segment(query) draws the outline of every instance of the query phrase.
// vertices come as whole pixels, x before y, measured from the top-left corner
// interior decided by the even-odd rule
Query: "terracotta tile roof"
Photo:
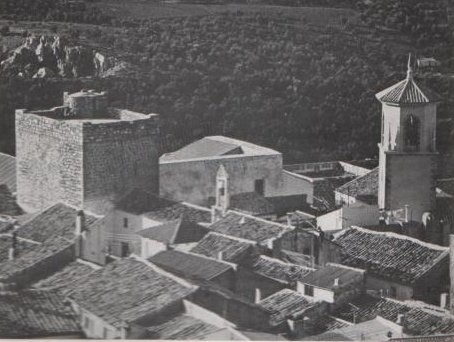
[[[74,261],[69,264],[59,271],[46,278],[41,280],[33,285],[33,288],[40,289],[58,289],[60,293],[67,294],[71,289],[76,287],[80,284],[85,281],[88,276],[96,270],[85,263],[77,261]]]
[[[375,319],[329,331],[322,334],[305,338],[302,340],[319,341],[385,341],[389,339],[388,335],[391,331],[392,336],[399,336],[402,332],[402,328],[380,317],[375,318]]]
[[[146,212],[144,215],[149,218],[153,220],[162,222],[180,219],[183,215],[186,221],[200,223],[207,223],[211,222],[211,212],[209,209],[200,207],[183,202],[174,202],[173,204]]]
[[[177,244],[194,242],[198,241],[204,237],[208,231],[208,229],[194,222],[190,222],[183,217],[182,218],[163,223],[159,225],[144,229],[136,233],[139,236],[153,240],[159,241],[164,243]]]
[[[189,144],[178,150],[174,152],[164,154],[161,158],[161,160],[166,161],[182,160],[199,158],[203,158],[227,155],[234,154],[242,154],[244,153],[240,145],[211,139],[210,137],[206,137]]]
[[[345,327],[352,325],[351,324],[335,317],[325,314],[313,319],[312,323],[313,325],[314,330],[314,335],[316,334],[320,334],[326,332]]]
[[[297,292],[289,289],[284,289],[260,301],[258,305],[266,310],[271,313],[270,319],[270,323],[272,326],[276,326],[284,322],[287,318],[298,315],[310,307],[314,306],[314,303],[310,302]]]
[[[13,240],[11,235],[0,235],[0,264],[3,262],[8,260],[9,250],[12,246],[12,240]],[[16,249],[15,257],[17,258],[27,253],[39,245],[35,243],[30,242],[21,239],[17,239]]]
[[[210,227],[211,230],[222,234],[254,241],[262,244],[268,240],[279,238],[285,232],[292,230],[291,227],[257,218],[247,215],[232,211],[229,211],[225,217],[214,223]]]
[[[56,254],[73,247],[74,243],[58,236],[56,236],[33,248],[28,252],[21,255],[17,258],[0,263],[0,281],[8,281],[21,274],[30,272],[30,270],[40,266],[47,260],[54,258]]]
[[[307,267],[285,262],[277,259],[261,255],[249,263],[248,267],[250,267],[254,272],[266,277],[283,282],[288,283],[295,280],[299,280],[303,279],[308,275],[315,271],[314,269]]]
[[[0,184],[5,184],[9,188],[12,193],[15,193],[17,189],[16,188],[16,157],[12,156],[2,153],[0,153]]]
[[[23,213],[22,209],[20,208],[10,190],[6,184],[0,184],[0,214],[5,215],[15,216],[19,215]]]
[[[341,257],[343,264],[364,269],[377,276],[406,284],[413,283],[421,276],[435,265],[448,258],[449,250],[447,248],[422,242],[416,239],[393,233],[384,233],[372,231],[357,227],[353,227],[343,231],[336,235],[335,241],[343,247]]]
[[[159,196],[143,190],[141,189],[133,189],[124,196],[114,203],[114,207],[119,210],[133,214],[139,215],[154,210],[170,206],[176,203],[176,202],[159,197]]]
[[[404,319],[406,331],[407,331],[413,335],[427,335],[450,334],[454,334],[454,316],[447,313],[444,314],[432,312],[423,308],[416,308],[411,309],[408,313],[405,314]]]
[[[356,297],[344,305],[338,308],[334,311],[333,316],[337,317],[343,320],[351,322],[361,322],[373,319],[378,316],[380,316],[391,321],[396,322],[399,314],[404,314],[410,311],[411,307],[403,302],[383,297],[374,296],[367,294],[363,294]]]
[[[171,304],[179,301],[195,291],[195,288],[166,274],[154,266],[132,258],[128,258],[112,262],[103,268],[92,273],[85,281],[70,292],[68,297],[83,308],[116,327],[120,327],[124,322],[132,322],[148,314],[157,314],[164,308]]]
[[[210,280],[228,271],[233,269],[231,264],[218,260],[200,255],[173,250],[167,250],[157,254],[148,259],[149,261],[170,272],[185,278],[203,280]]]
[[[372,199],[376,201],[378,194],[378,173],[379,169],[375,168],[366,174],[362,176],[358,177],[336,189],[336,193],[337,192],[350,196],[354,198],[363,197],[365,200],[368,197],[372,197]]]
[[[223,329],[202,321],[187,314],[181,314],[164,322],[147,327],[147,333],[145,337],[149,339],[178,340],[191,340],[204,339],[204,337],[215,332],[222,330]]]
[[[376,94],[376,98],[381,102],[398,104],[417,104],[422,103],[437,102],[439,99],[437,95],[430,91],[426,89],[422,90],[422,88],[416,84],[415,80],[411,77],[407,78],[384,90]]]
[[[339,286],[350,283],[354,280],[354,277],[364,274],[364,271],[352,269],[352,268],[334,264],[326,264],[325,266],[315,271],[310,273],[303,277],[299,279],[302,283],[307,284],[318,287],[328,289],[333,289],[336,287],[334,284],[336,278],[339,282]]]
[[[78,323],[78,317],[69,305],[64,305],[64,298],[58,293],[51,291],[44,291],[29,290],[18,292],[0,292],[0,338],[33,338],[80,334],[82,333]]]
[[[211,232],[203,238],[197,245],[190,250],[191,253],[199,254],[214,258],[218,258],[219,252],[222,252],[222,258],[227,261],[237,263],[245,257],[249,255],[252,247],[256,242],[231,237],[214,232]]]
[[[76,221],[77,210],[74,208],[61,203],[57,203],[39,214],[28,221],[18,229],[18,236],[24,238],[39,242],[43,242],[50,237],[55,236],[61,236],[71,240],[74,236],[74,233]],[[85,213],[85,229],[89,230],[91,225],[99,219],[98,217]]]

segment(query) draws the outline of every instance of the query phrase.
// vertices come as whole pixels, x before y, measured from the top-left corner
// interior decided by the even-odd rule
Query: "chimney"
[[[401,325],[403,325],[404,314],[398,314],[397,317],[396,324]]]
[[[339,278],[335,278],[334,281],[334,286],[339,286]]]
[[[405,214],[405,221],[407,224],[410,220],[409,205],[406,204],[404,207],[405,209],[404,208]]]
[[[286,217],[287,219],[287,224],[288,226],[292,226],[292,220],[291,213],[287,213]]]
[[[15,256],[16,256],[17,238],[17,231],[13,231],[12,235],[12,239],[11,246],[9,249],[8,254],[8,260],[14,260]]]
[[[81,253],[82,245],[82,233],[84,229],[84,221],[85,219],[83,210],[79,210],[76,215],[76,221],[74,234],[75,236],[75,257],[78,258],[81,256],[82,252]]]
[[[222,252],[224,251],[219,251],[217,255],[217,259],[219,260],[223,260],[224,253]]]
[[[261,300],[261,290],[259,288],[255,288],[255,294],[254,303],[256,304],[260,302]]]
[[[444,309],[448,308],[448,293],[441,293],[440,298],[440,306],[443,310]]]

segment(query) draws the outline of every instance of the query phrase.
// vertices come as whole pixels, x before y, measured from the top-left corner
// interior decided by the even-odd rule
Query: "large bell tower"
[[[435,175],[437,166],[436,135],[436,124],[437,100],[436,96],[416,84],[411,65],[411,56],[409,56],[407,74],[405,79],[375,95],[382,104],[381,142],[379,144],[379,176],[378,207],[386,212],[404,210],[406,219],[410,221],[422,222],[423,213],[433,212],[435,205]]]

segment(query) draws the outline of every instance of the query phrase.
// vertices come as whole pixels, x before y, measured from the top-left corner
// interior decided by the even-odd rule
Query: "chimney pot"
[[[334,281],[334,286],[339,286],[339,278],[335,278]]]
[[[254,303],[256,304],[260,302],[261,300],[261,290],[259,288],[255,288],[255,294]]]
[[[8,260],[14,260],[15,256],[15,248],[11,247],[10,249],[9,247]]]
[[[223,251],[219,251],[217,257],[218,260],[223,260],[223,253],[224,255]]]

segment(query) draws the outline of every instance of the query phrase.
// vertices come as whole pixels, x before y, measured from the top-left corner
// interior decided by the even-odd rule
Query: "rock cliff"
[[[41,78],[46,77],[57,77],[72,78],[90,76],[99,76],[110,75],[112,68],[118,69],[118,65],[125,65],[112,57],[106,56],[90,47],[75,44],[70,42],[64,36],[28,36],[22,45],[10,52],[8,57],[0,63],[0,76],[13,76]]]

